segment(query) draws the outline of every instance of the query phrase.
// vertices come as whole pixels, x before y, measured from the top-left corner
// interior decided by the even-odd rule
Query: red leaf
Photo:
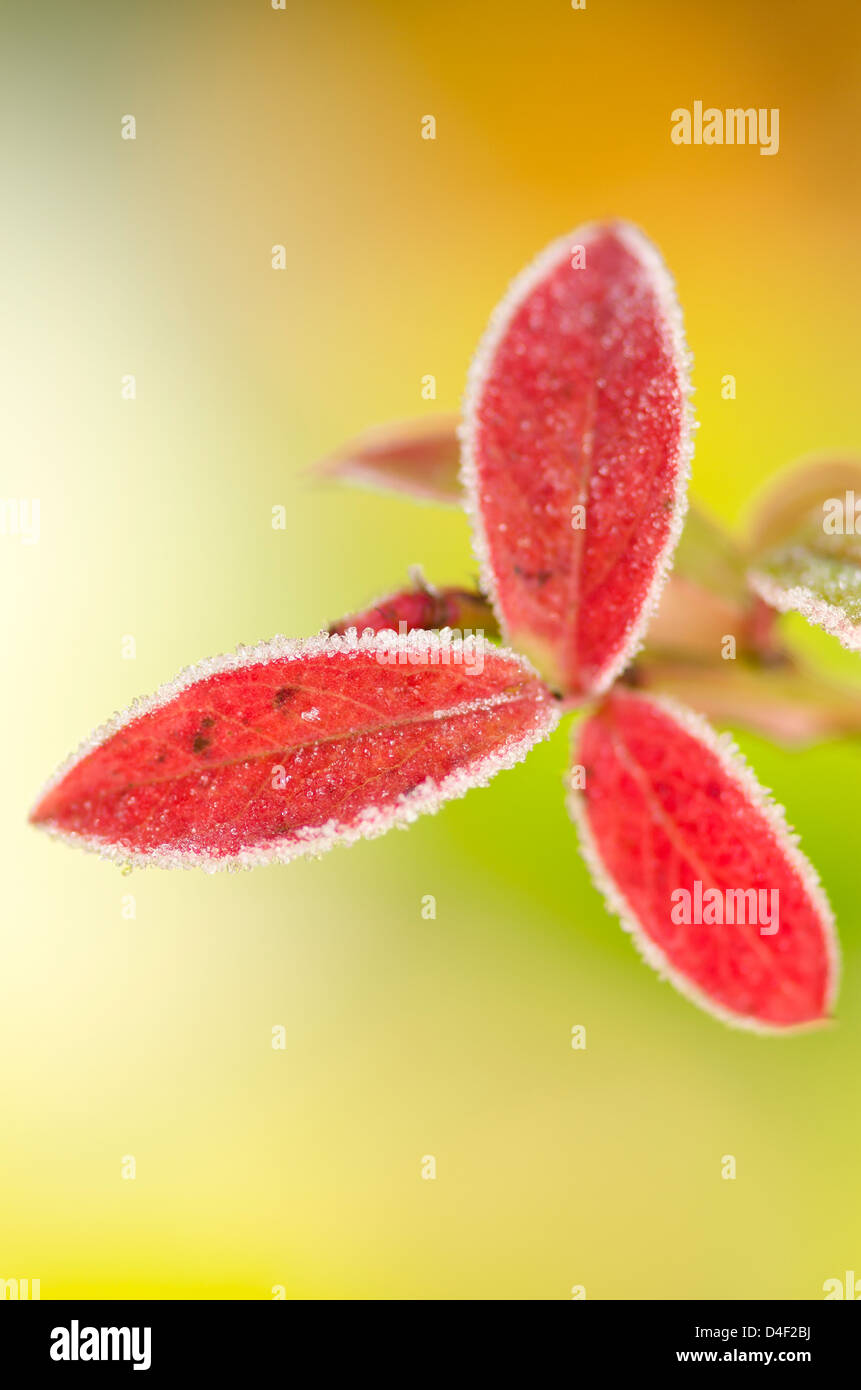
[[[366,432],[344,445],[332,456],[316,465],[314,471],[320,476],[381,490],[404,494],[416,500],[460,506],[463,500],[458,476],[460,449],[457,433],[458,417],[442,415],[380,426]]]
[[[749,1027],[780,1031],[826,1018],[836,992],[838,957],[831,913],[814,870],[796,846],[780,808],[773,804],[739,755],[702,720],[674,703],[616,690],[582,726],[578,759],[585,772],[585,790],[572,795],[572,810],[582,831],[585,856],[609,904],[633,935],[645,959],[668,976],[681,991],[726,1021]],[[753,900],[727,896],[732,890],[757,890],[757,920],[751,922]],[[717,910],[710,891],[717,890],[723,924],[709,922]],[[744,914],[747,924],[734,923]]]
[[[418,583],[412,588],[404,589],[380,599],[374,606],[342,619],[329,627],[329,633],[344,634],[353,626],[360,634],[370,628],[374,632],[389,630],[408,632],[418,629],[435,630],[450,628],[463,635],[499,636],[494,611],[481,593],[453,588],[434,589],[424,583]]]
[[[625,223],[584,227],[551,245],[518,277],[495,312],[472,366],[466,396],[463,436],[463,473],[482,571],[482,587],[494,598],[506,640],[529,654],[554,689],[587,694],[608,688],[636,650],[661,588],[682,523],[692,447],[687,354],[672,283],[656,251],[639,232]],[[572,248],[585,248],[585,267],[572,269]]]
[[[215,868],[288,860],[402,826],[517,762],[558,720],[554,702],[523,659],[474,639],[445,645],[423,632],[402,638],[320,636],[296,643],[281,638],[188,668],[177,679],[100,730],[59,773],[32,814],[32,820],[65,837],[121,861]]]

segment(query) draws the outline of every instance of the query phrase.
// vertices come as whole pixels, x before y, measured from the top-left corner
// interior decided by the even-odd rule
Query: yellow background
[[[551,0],[288,0],[283,13],[255,3],[19,4],[5,22],[6,268],[2,496],[41,498],[40,544],[2,538],[3,917],[0,950],[0,1277],[41,1278],[42,1296],[269,1297],[279,1283],[290,1297],[564,1298],[580,1283],[590,1298],[821,1297],[823,1280],[861,1267],[859,1068],[861,977],[858,895],[858,749],[843,743],[792,755],[746,735],[741,743],[800,831],[836,908],[846,963],[837,1027],[780,1041],[732,1032],[698,1012],[644,967],[589,881],[563,808],[564,729],[519,768],[405,833],[305,863],[232,876],[120,871],[35,833],[24,818],[43,780],[93,726],[194,660],[279,632],[302,635],[397,584],[414,561],[440,582],[465,582],[475,572],[461,515],[308,483],[306,466],[369,423],[457,407],[472,348],[510,277],[548,240],[591,217],[630,217],[658,243],[677,279],[695,362],[699,421],[693,495],[739,525],[754,486],[806,451],[858,447],[859,10],[849,3],[651,3]],[[780,152],[672,145],[669,112],[700,99],[707,105],[780,107]],[[570,1050],[571,1025],[587,1026],[587,1051]],[[737,376],[737,401],[720,399],[722,374]],[[420,1180],[422,1155],[437,1156],[437,1181]],[[287,246],[287,270],[270,269],[272,244]],[[436,404],[419,397],[425,373],[438,379]],[[421,920],[420,898],[437,896],[437,921]],[[437,140],[419,139],[422,115],[436,116]],[[136,374],[137,400],[121,399],[122,374]],[[120,140],[124,114],[137,117],[137,141]],[[736,1182],[719,1177],[725,1153],[738,1159]],[[274,1024],[287,1028],[286,1051],[269,1046]],[[269,525],[276,504],[287,507],[287,531]],[[136,1156],[137,1179],[120,1178],[125,1154]],[[123,635],[136,638],[136,660],[121,659]],[[136,920],[120,914],[125,893],[136,897]]]

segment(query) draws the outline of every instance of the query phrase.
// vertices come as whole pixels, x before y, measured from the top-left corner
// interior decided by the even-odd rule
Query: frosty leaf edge
[[[534,721],[528,732],[507,735],[492,752],[457,767],[437,780],[428,775],[418,786],[381,809],[371,804],[349,822],[331,820],[286,838],[230,854],[210,854],[177,849],[165,845],[141,851],[121,842],[64,828],[39,813],[47,798],[86,757],[106,746],[115,735],[150,714],[167,708],[182,694],[211,677],[252,667],[311,658],[389,654],[420,657],[427,654],[429,633],[418,631],[405,636],[365,633],[360,636],[352,630],[342,637],[322,633],[307,639],[277,638],[251,646],[240,646],[236,652],[204,660],[186,668],[150,696],[138,700],[96,730],[47,782],[30,815],[31,821],[54,836],[119,863],[166,868],[201,868],[209,872],[224,869],[248,868],[320,854],[337,845],[348,845],[412,823],[421,814],[433,814],[446,802],[460,797],[474,787],[487,785],[496,772],[511,768],[523,759],[536,742],[549,736],[558,723],[560,711],[525,657],[476,638],[450,640],[451,658],[469,651],[471,660],[479,653],[485,661],[513,664],[529,684],[520,695],[479,697],[465,706],[446,706],[428,718],[441,719],[490,710],[534,695]],[[428,661],[413,663],[427,669]]]
[[[817,594],[809,585],[798,582],[781,583],[776,576],[754,568],[749,575],[750,585],[768,605],[781,613],[797,612],[812,626],[817,626],[836,638],[845,649],[855,652],[861,651],[861,625],[842,605]],[[861,572],[856,577],[856,605],[861,595]]]
[[[692,358],[686,343],[682,313],[671,275],[655,246],[635,225],[620,220],[588,222],[550,243],[515,277],[493,311],[472,360],[467,377],[459,435],[461,443],[461,476],[466,510],[472,529],[473,549],[480,568],[481,589],[491,598],[505,641],[513,640],[499,598],[499,588],[491,559],[491,550],[482,513],[480,481],[478,471],[478,411],[481,398],[503,340],[523,304],[575,245],[584,245],[608,231],[616,235],[648,278],[657,303],[679,384],[681,399],[680,433],[676,451],[673,508],[668,531],[654,564],[654,571],[649,588],[620,646],[588,694],[597,695],[609,689],[641,646],[650,620],[657,607],[670,572],[673,554],[683,529],[694,448],[693,437],[695,424],[691,399],[693,389],[689,378]]]
[[[788,824],[784,809],[760,782],[730,735],[717,733],[705,718],[669,696],[626,691],[625,699],[645,701],[657,707],[712,752],[728,777],[739,787],[751,806],[763,817],[791,868],[796,872],[821,922],[829,970],[829,982],[822,1018],[795,1024],[770,1024],[750,1016],[744,1016],[723,1007],[667,960],[665,953],[648,935],[627,898],[607,867],[589,823],[584,794],[567,778],[567,807],[578,832],[580,851],[595,885],[602,894],[608,911],[616,916],[633,941],[640,957],[689,1001],[729,1026],[765,1035],[782,1036],[814,1030],[831,1021],[830,1016],[839,992],[841,959],[833,912],[815,867],[801,850],[798,836]],[[572,735],[572,751],[576,752],[580,731],[576,727]]]

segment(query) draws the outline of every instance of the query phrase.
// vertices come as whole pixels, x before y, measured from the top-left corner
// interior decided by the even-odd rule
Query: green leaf
[[[830,522],[821,505],[810,513],[793,538],[769,551],[755,562],[749,576],[752,587],[771,606],[781,612],[797,611],[810,623],[837,637],[843,646],[852,651],[861,651],[861,535],[833,533],[825,528]],[[854,526],[854,512],[846,517],[846,524]]]
[[[749,600],[745,575],[745,564],[743,555],[733,536],[691,500],[674,561],[673,572],[688,581],[727,600],[745,603]]]

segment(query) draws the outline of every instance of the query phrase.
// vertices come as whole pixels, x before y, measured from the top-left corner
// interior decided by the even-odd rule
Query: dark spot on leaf
[[[205,751],[210,745],[210,740],[202,734],[197,734],[193,743],[193,752],[199,754]]]
[[[211,728],[214,724],[215,720],[213,716],[205,716],[201,722],[201,729],[204,730]]]
[[[298,692],[297,687],[289,687],[285,686],[278,689],[275,693],[273,699],[273,704],[275,708],[281,708],[295,697]]]
[[[517,565],[514,565],[514,571],[517,576],[531,583],[535,583],[542,586],[548,582],[552,577],[552,570],[546,570],[528,571]]]

